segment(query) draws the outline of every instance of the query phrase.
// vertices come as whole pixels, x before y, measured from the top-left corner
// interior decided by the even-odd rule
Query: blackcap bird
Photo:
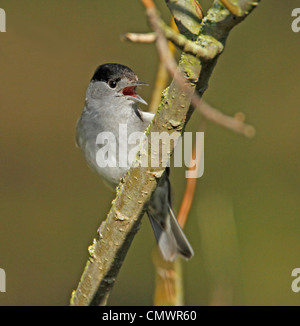
[[[126,166],[117,164],[122,157],[119,157],[121,142],[119,134],[119,124],[127,126],[128,137],[135,132],[144,132],[149,125],[154,116],[152,113],[144,112],[139,109],[138,103],[148,104],[137,94],[137,87],[146,84],[138,80],[135,73],[128,67],[120,64],[112,63],[108,63],[102,65],[97,68],[91,80],[86,93],[85,106],[81,116],[77,123],[76,134],[77,144],[81,149],[89,166],[99,174],[106,182],[112,186],[117,186],[132,162],[128,162]],[[168,261],[174,261],[178,254],[189,260],[193,255],[193,250],[178,223],[171,207],[170,194],[170,183],[167,169],[165,173],[160,180],[156,189],[152,195],[151,199],[147,207],[147,213],[163,258]],[[115,141],[107,141],[105,144],[107,150],[111,149],[111,153],[116,153],[107,158],[107,164],[101,165],[97,159],[97,152],[105,145],[96,140],[102,132],[107,132],[115,137]],[[127,153],[134,149],[135,145],[127,144]]]

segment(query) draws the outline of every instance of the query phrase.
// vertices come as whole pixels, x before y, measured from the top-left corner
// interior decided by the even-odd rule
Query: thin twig
[[[147,8],[147,13],[149,20],[150,24],[157,35],[157,41],[156,43],[160,59],[165,65],[167,69],[170,74],[175,80],[181,88],[186,93],[190,92],[189,86],[187,85],[186,80],[182,73],[178,69],[177,64],[169,49],[167,41],[161,28],[159,21],[159,17],[155,8],[152,6]],[[192,105],[200,111],[206,119],[231,130],[237,133],[243,134],[247,137],[252,137],[255,135],[255,131],[254,127],[236,119],[233,117],[228,116],[207,104],[203,102],[199,95],[195,92],[191,101]],[[151,0],[147,0],[147,2],[151,2]]]
[[[202,115],[208,120],[216,124],[231,130],[237,133],[243,134],[245,136],[249,138],[254,137],[256,132],[254,127],[245,123],[236,116],[232,117],[225,114],[210,105],[206,102],[200,99],[200,102],[198,98],[194,99],[193,103],[197,108]]]
[[[208,42],[211,41],[207,38],[204,38],[200,36],[197,43],[188,39],[183,35],[174,30],[165,24],[163,20],[159,18],[158,21],[166,39],[173,43],[177,48],[188,54],[190,54],[200,58],[203,60],[210,60],[223,51],[223,44],[215,42]],[[132,42],[143,43],[154,43],[157,39],[156,33],[126,33],[121,35],[121,41],[127,40]]]
[[[160,60],[158,69],[155,83],[154,88],[152,95],[151,101],[149,107],[149,112],[155,113],[161,101],[161,95],[164,90],[167,86],[167,85],[169,79],[169,75],[164,63]],[[172,56],[174,56],[176,49],[173,43],[169,42],[168,45],[171,52]],[[176,27],[176,25],[173,18],[171,20],[171,26],[174,30]]]
[[[207,38],[199,36],[198,42],[193,41],[188,39],[183,35],[175,31],[167,25],[165,23],[158,15],[157,18],[157,22],[163,32],[165,37],[181,50],[186,53],[193,55],[202,59],[203,60],[208,60],[213,59],[216,55],[221,53],[223,50],[223,45],[215,40],[212,42]]]
[[[200,35],[197,42],[188,39],[182,34],[167,25],[159,16],[156,10],[155,3],[151,0],[142,0],[147,10],[149,19],[153,22],[151,22],[152,27],[157,37],[161,37],[162,33],[166,39],[170,41],[181,50],[186,53],[191,54],[204,60],[209,60],[214,58],[223,51],[223,45],[219,42],[215,40],[212,41],[211,39]],[[140,37],[134,34],[134,39],[139,39]],[[141,38],[146,37],[142,34]]]
[[[198,179],[199,178],[193,178],[189,177],[191,178],[187,178],[186,185],[186,187],[183,199],[178,213],[177,218],[179,225],[180,225],[182,229],[186,223],[189,213],[193,200]],[[197,142],[194,146],[190,161],[191,162],[195,161],[195,167],[190,166],[189,170],[192,171],[198,167],[200,160],[202,154],[203,156],[203,151],[197,150]],[[203,132],[205,130],[206,126],[206,120],[202,117],[201,121],[200,122],[199,131]]]
[[[168,72],[165,67],[165,65],[163,62],[159,62],[159,64],[156,78],[155,85],[152,95],[150,104],[149,105],[149,112],[155,113],[161,101],[161,95],[163,91],[167,86],[167,82],[170,78]]]
[[[177,259],[173,262],[167,262],[163,260],[157,246],[153,252],[152,259],[155,266],[155,283],[154,306],[184,306],[184,293],[182,273],[182,267],[181,260]]]
[[[220,0],[225,7],[234,15],[238,17],[240,17],[248,13],[247,10],[247,9],[249,6],[249,1],[247,0],[239,0],[238,2],[234,3],[232,1],[228,0]],[[257,6],[258,4],[258,2],[252,1],[251,5],[253,6]]]
[[[233,15],[238,16],[244,15],[243,14],[243,12],[240,6],[231,2],[232,1],[226,0],[220,0],[222,3]]]
[[[122,41],[127,40],[132,42],[145,43],[154,43],[156,40],[156,33],[150,32],[152,33],[131,33],[129,32],[121,35],[121,39]]]

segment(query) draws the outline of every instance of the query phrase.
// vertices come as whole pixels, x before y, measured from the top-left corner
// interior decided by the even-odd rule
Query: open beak
[[[137,102],[139,102],[143,104],[148,105],[148,104],[143,98],[139,96],[136,92],[138,86],[148,86],[148,84],[144,82],[139,81],[135,81],[132,83],[130,83],[130,85],[122,89],[122,92],[124,96],[127,96],[131,99]]]

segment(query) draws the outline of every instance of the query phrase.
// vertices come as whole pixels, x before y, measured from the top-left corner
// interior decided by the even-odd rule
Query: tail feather
[[[190,259],[194,254],[194,252],[182,229],[181,228],[178,223],[175,215],[171,207],[169,207],[170,217],[171,229],[174,236],[176,240],[178,252],[186,259]]]
[[[194,253],[192,248],[182,230],[180,227],[172,210],[169,206],[169,215],[167,219],[168,223],[163,228],[153,216],[148,212],[148,216],[152,226],[158,245],[163,257],[167,261],[174,261],[179,253],[184,259],[190,259]]]
[[[164,259],[167,261],[174,261],[179,253],[184,259],[188,259],[192,257],[194,253],[192,248],[179,225],[171,207],[171,200],[170,196],[171,190],[168,175],[169,170],[167,169],[166,173],[160,180],[156,189],[152,195],[147,211],[157,242]]]
[[[148,216],[152,226],[156,240],[163,257],[166,261],[174,261],[176,257],[178,252],[177,247],[177,243],[174,235],[170,228],[168,229],[170,230],[164,230],[160,224],[148,213]]]

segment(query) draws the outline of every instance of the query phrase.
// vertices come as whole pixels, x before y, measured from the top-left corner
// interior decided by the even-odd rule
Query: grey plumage
[[[134,72],[129,68],[125,66],[117,64],[106,64],[98,67],[91,81],[87,90],[84,110],[77,124],[76,133],[77,144],[81,149],[86,159],[89,166],[94,170],[108,183],[112,186],[117,186],[132,162],[128,161],[128,166],[124,167],[112,167],[108,166],[104,167],[100,167],[96,159],[96,154],[101,146],[96,141],[98,134],[105,131],[112,133],[116,139],[116,144],[106,144],[107,147],[116,145],[117,148],[116,155],[113,159],[119,162],[119,147],[121,144],[119,137],[119,124],[127,124],[128,137],[134,132],[144,132],[150,123],[154,115],[150,113],[140,111],[137,102],[145,103],[143,99],[136,93],[136,87],[145,83],[140,82]],[[193,255],[193,251],[183,232],[178,224],[171,207],[170,194],[170,184],[167,171],[160,180],[157,188],[153,194],[147,209],[148,216],[154,231],[155,236],[164,259],[168,261],[173,261],[179,254],[187,259]],[[137,146],[127,144],[127,151],[128,153]]]

